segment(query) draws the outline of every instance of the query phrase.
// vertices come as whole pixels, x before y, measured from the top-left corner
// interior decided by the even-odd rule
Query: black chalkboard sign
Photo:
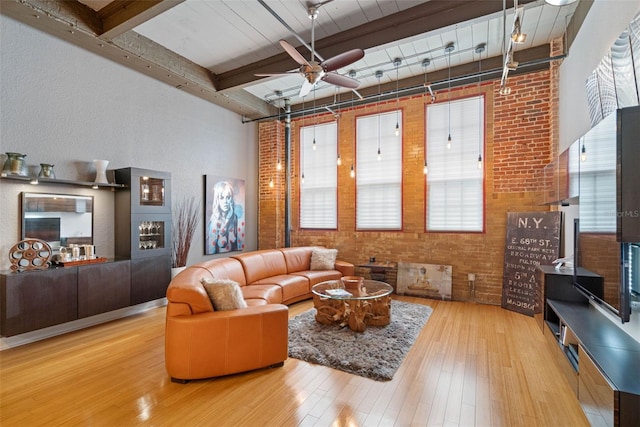
[[[502,307],[530,316],[541,311],[539,296],[541,290],[536,282],[535,272],[537,265],[549,265],[559,257],[562,212],[527,212],[525,213],[508,213],[504,265],[502,300]]]

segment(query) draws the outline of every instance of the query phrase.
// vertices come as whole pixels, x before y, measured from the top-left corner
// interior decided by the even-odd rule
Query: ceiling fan
[[[351,89],[356,89],[359,85],[359,81],[350,77],[339,74],[334,71],[358,61],[364,57],[364,51],[361,49],[354,49],[341,53],[324,61],[315,51],[315,23],[318,13],[318,8],[325,2],[318,5],[309,6],[308,15],[312,21],[311,44],[311,60],[306,60],[291,44],[284,40],[280,40],[279,43],[283,48],[300,66],[298,70],[281,73],[257,74],[255,76],[276,76],[289,75],[293,73],[298,73],[304,77],[304,81],[300,89],[299,96],[302,97],[306,96],[317,83],[322,80],[327,83]],[[321,62],[314,60],[317,56]]]

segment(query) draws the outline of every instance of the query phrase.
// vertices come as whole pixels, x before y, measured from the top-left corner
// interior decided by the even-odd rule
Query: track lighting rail
[[[295,118],[317,113],[319,109],[323,109],[326,106],[330,107],[334,112],[343,108],[350,108],[377,102],[379,97],[383,100],[393,99],[396,95],[403,96],[408,96],[417,94],[421,94],[425,92],[425,86],[422,84],[386,91],[380,94],[376,93],[356,100],[347,100],[336,102],[335,101],[319,105],[315,109],[312,107],[305,108],[291,112],[291,118]],[[474,73],[467,74],[451,78],[450,81],[454,87],[456,83],[463,84],[481,78],[486,81],[493,79],[499,79],[502,72],[502,68],[493,68]],[[522,70],[528,67],[532,67],[540,65],[565,58],[566,54],[519,63],[518,70]],[[430,81],[429,84],[432,93],[445,88],[449,85],[449,79],[445,78],[437,81]],[[267,121],[279,118],[277,113],[272,115],[251,119],[244,117],[241,119],[243,124],[247,123]],[[275,103],[276,99],[271,101]]]

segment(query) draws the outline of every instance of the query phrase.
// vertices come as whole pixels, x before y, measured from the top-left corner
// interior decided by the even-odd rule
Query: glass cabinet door
[[[147,176],[141,176],[139,179],[139,192],[140,198],[139,202],[141,206],[165,206],[165,180],[160,178],[155,178]]]
[[[140,250],[161,249],[165,247],[165,239],[164,241],[166,222],[154,220],[152,221],[139,221],[138,224],[139,236],[138,247]]]
[[[130,258],[135,259],[152,257],[169,254],[171,250],[171,214],[131,214],[131,235]]]

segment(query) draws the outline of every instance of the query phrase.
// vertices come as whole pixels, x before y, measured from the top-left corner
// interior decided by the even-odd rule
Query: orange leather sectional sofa
[[[165,358],[166,368],[173,381],[178,382],[219,376],[272,366],[281,366],[288,355],[288,309],[286,305],[313,297],[311,287],[320,282],[354,274],[354,264],[336,260],[333,270],[310,270],[313,247],[295,247],[242,253],[226,258],[211,259],[188,267],[173,278],[167,290],[167,299],[165,345]],[[216,311],[201,281],[204,278],[231,279],[239,284],[248,307],[234,310]]]

